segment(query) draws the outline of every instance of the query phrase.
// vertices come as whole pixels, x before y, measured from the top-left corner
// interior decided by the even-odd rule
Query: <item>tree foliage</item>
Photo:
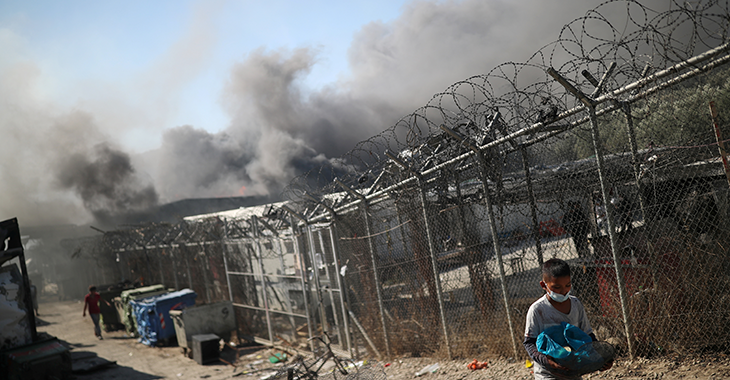
[[[709,101],[715,101],[718,110],[721,126],[730,118],[730,67],[723,67],[708,74],[669,89],[649,98],[631,104],[631,114],[633,118],[638,148],[642,149],[651,146],[659,147],[704,145],[715,141],[714,131],[709,109]],[[600,138],[606,153],[618,153],[630,151],[626,115],[620,110],[599,118]],[[555,154],[567,160],[575,160],[589,157],[595,155],[589,125],[585,124],[569,132],[561,139],[561,143],[554,146]],[[730,130],[726,125],[725,130]]]

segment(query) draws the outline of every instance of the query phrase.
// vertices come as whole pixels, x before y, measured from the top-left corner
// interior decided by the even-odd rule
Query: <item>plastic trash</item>
[[[416,372],[415,376],[418,377],[422,376],[428,373],[435,373],[440,367],[439,363],[435,363],[433,364],[425,367],[421,370],[417,372]]]
[[[286,361],[287,359],[287,357],[285,353],[276,353],[268,359],[273,364]]]
[[[529,368],[533,367],[533,364],[528,358],[525,362],[525,368]]]
[[[481,362],[480,362],[476,359],[475,358],[472,362],[467,365],[468,369],[475,370],[481,369],[488,368],[488,364],[487,361]]]
[[[586,344],[592,342],[592,338],[577,327],[563,321],[560,325],[553,326],[546,329],[537,336],[537,345],[538,351],[555,359],[559,362],[568,359],[571,355],[571,353]]]

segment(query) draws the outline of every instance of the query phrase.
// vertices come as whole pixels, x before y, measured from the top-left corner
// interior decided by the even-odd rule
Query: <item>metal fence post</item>
[[[520,145],[520,150],[522,158],[523,168],[525,172],[526,182],[529,197],[531,216],[533,227],[533,233],[535,241],[538,261],[539,265],[542,265],[544,260],[540,237],[539,223],[537,213],[537,205],[532,184],[532,182],[529,164],[529,159],[526,148],[525,146]]]
[[[185,247],[184,253],[183,254],[185,261],[187,277],[188,277],[188,283],[189,289],[193,290],[192,278],[190,268],[189,259],[188,255],[189,257],[187,246],[182,246],[180,247]]]
[[[596,157],[598,174],[603,200],[607,210],[607,216],[608,232],[616,274],[625,332],[629,354],[632,359],[635,355],[633,341],[632,327],[630,318],[621,260],[619,255],[618,244],[614,229],[613,210],[610,206],[608,190],[604,176],[604,164],[603,149],[601,144],[595,102],[575,87],[552,68],[548,68],[547,73],[550,75],[568,91],[581,101],[589,112],[592,138]]]
[[[344,189],[354,196],[360,199],[360,206],[362,211],[364,223],[366,228],[366,234],[371,260],[378,302],[385,345],[386,347],[386,354],[389,358],[391,356],[390,345],[385,317],[385,311],[384,307],[380,280],[378,271],[376,255],[374,247],[369,215],[368,211],[369,207],[365,197],[361,194],[355,191],[338,179],[334,180]]]
[[[316,257],[316,250],[311,226],[305,222],[305,226],[307,233],[307,239],[309,243],[310,251],[310,258],[312,266],[314,284],[315,288],[315,292],[317,299],[317,310],[314,312],[318,312],[320,316],[320,323],[322,326],[322,331],[326,333],[326,316],[323,305],[323,298],[321,292],[321,287],[319,275],[319,269]]]
[[[254,240],[253,244],[255,248],[261,273],[261,278],[262,294],[269,336],[269,340],[273,345],[274,338],[269,307],[267,290],[266,277],[263,263],[262,250],[260,244],[260,239],[256,217],[255,215],[251,217],[250,223],[252,227],[254,236]]]
[[[605,181],[604,174],[604,157],[599,135],[598,124],[595,107],[589,107],[591,122],[591,128],[593,143],[597,161],[599,178],[603,200],[605,205],[607,205],[607,217],[608,231],[615,269],[624,324],[629,354],[632,359],[635,355],[633,341],[633,335],[628,305],[621,259],[619,255],[618,244],[614,229],[613,212],[610,206],[608,191]]]
[[[434,279],[436,283],[437,298],[441,322],[444,338],[444,343],[446,346],[447,355],[449,359],[453,358],[451,351],[451,346],[446,322],[440,275],[430,226],[427,208],[425,189],[423,183],[419,175],[417,185],[419,188],[419,192],[423,214],[424,222],[430,254]]]
[[[478,165],[486,205],[493,245],[498,267],[504,304],[515,357],[519,356],[517,341],[516,342],[514,325],[511,314],[511,309],[507,293],[506,277],[504,269],[498,232],[488,183],[488,168],[483,154],[481,150],[469,142],[465,137],[443,125],[440,128],[474,152]]]
[[[634,176],[638,194],[638,198],[640,205],[641,217],[645,224],[647,220],[646,215],[644,200],[640,178],[640,163],[638,157],[638,149],[636,139],[636,135],[631,112],[631,105],[627,102],[622,102],[621,105],[626,118],[626,123],[632,157]]]
[[[158,257],[158,263],[160,274],[160,283],[164,285],[165,285],[165,280],[162,262],[163,260],[163,255],[159,254]]]
[[[511,309],[507,292],[506,278],[502,259],[501,246],[497,229],[496,220],[494,213],[492,201],[487,180],[486,172],[487,168],[481,152],[476,154],[481,169],[482,183],[492,239],[498,267],[504,304],[515,357],[519,356],[518,346],[515,336],[515,332],[513,320],[511,314]]]
[[[202,273],[203,277],[203,281],[206,295],[206,300],[209,304],[211,301],[211,292],[209,286],[208,280],[207,271],[205,267],[208,259],[205,251],[205,247],[204,242],[199,244],[199,248],[201,249],[203,254],[202,256],[205,257],[205,262],[201,262],[202,266],[200,269]],[[200,256],[200,250],[196,254]]]
[[[296,322],[294,318],[293,313],[292,302],[288,291],[284,293],[286,302],[286,307],[290,324],[292,329],[292,337],[296,337]],[[279,248],[278,256],[279,258],[282,274],[286,276],[286,265],[284,259],[285,246],[278,234],[275,231],[276,238],[276,242]],[[273,242],[272,247],[273,249]]]
[[[711,117],[713,121],[713,125],[716,139],[718,146],[720,157],[723,164],[723,168],[729,185],[730,185],[730,164],[728,164],[728,154],[725,148],[725,142],[723,139],[722,131],[719,124],[718,119],[718,113],[715,106],[715,101],[709,102]]]
[[[228,220],[223,220],[223,232],[221,240],[222,253],[223,257],[224,267],[229,295],[229,299],[232,303],[234,301],[233,297],[231,284],[230,279],[228,263],[227,254],[228,224]]]
[[[321,229],[317,231],[318,237],[322,251],[322,258],[324,265],[325,273],[329,284],[327,292],[329,293],[329,297],[332,308],[332,314],[335,326],[338,330],[338,337],[339,335],[339,319],[337,313],[335,309],[335,302],[333,294],[332,285],[333,281],[326,258],[325,245],[324,240],[322,236],[322,231]],[[325,312],[326,315],[326,309]],[[341,345],[341,339],[340,342]]]
[[[335,268],[335,272],[336,283],[340,292],[340,303],[343,320],[346,341],[347,349],[352,357],[352,345],[350,333],[349,318],[345,305],[347,301],[347,291],[345,283],[345,277],[340,275],[339,254],[338,256],[339,246],[337,243],[337,235],[336,220],[333,215],[333,220],[330,226],[330,237],[333,255],[333,259]]]
[[[170,255],[169,253],[172,262],[173,272],[174,282],[175,288],[176,290],[180,290],[179,285],[177,271],[177,266],[176,261],[174,255],[175,247],[171,245],[170,248]]]
[[[435,250],[432,237],[427,208],[426,194],[422,179],[419,173],[413,171],[403,162],[386,150],[385,154],[399,166],[415,175],[417,181],[417,185],[419,189],[419,196],[421,203],[425,230],[427,237],[427,241],[429,249],[436,290],[437,302],[438,302],[440,319],[446,347],[448,358],[452,359],[451,347],[446,323],[440,276]]]
[[[385,312],[380,281],[377,264],[376,255],[373,242],[372,241],[372,233],[370,223],[368,210],[369,208],[365,200],[361,201],[361,207],[364,218],[364,223],[366,227],[366,231],[374,278],[381,320],[383,331],[384,340],[386,348],[386,354],[389,358],[391,356],[390,345],[385,317]]]
[[[300,275],[302,288],[302,292],[304,301],[307,323],[309,338],[314,337],[313,332],[310,313],[308,291],[309,293],[308,282],[306,278],[306,263],[302,254],[300,251],[299,244],[296,232],[294,217],[299,217],[299,215],[285,206],[281,208],[290,213],[289,224],[290,222],[292,240],[296,258],[299,262],[300,266]],[[310,340],[310,349],[314,351],[314,344],[312,340]]]

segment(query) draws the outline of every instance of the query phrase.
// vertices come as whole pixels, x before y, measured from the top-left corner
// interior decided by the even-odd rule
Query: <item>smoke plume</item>
[[[5,182],[0,214],[24,216],[38,224],[80,220],[90,215],[102,219],[121,212],[140,210],[156,204],[185,198],[248,195],[277,196],[293,177],[349,151],[356,143],[383,131],[454,82],[485,72],[504,61],[526,61],[538,48],[557,39],[561,27],[600,3],[580,1],[520,2],[502,0],[414,1],[403,7],[401,16],[391,21],[376,21],[366,25],[354,36],[348,54],[350,70],[334,82],[320,89],[307,88],[304,80],[322,57],[316,48],[306,46],[294,49],[267,47],[243,54],[239,62],[234,63],[220,100],[231,121],[220,133],[209,133],[200,126],[183,125],[164,130],[159,149],[132,158],[113,143],[123,129],[138,129],[139,119],[124,127],[124,114],[147,115],[151,110],[134,113],[135,101],[113,114],[83,109],[65,110],[43,98],[38,91],[39,66],[24,59],[22,38],[0,28],[0,50],[9,51],[17,59],[0,61],[0,132],[5,142],[0,167]],[[185,50],[185,43],[178,43],[168,59],[161,61],[158,73],[173,65],[184,66],[186,59],[174,60],[175,56],[187,58],[194,49]],[[190,77],[205,64],[195,58],[196,69],[173,71]],[[174,92],[179,78],[165,77],[160,81]],[[211,45],[212,32],[205,40],[195,36],[194,47]],[[155,88],[155,105],[167,96],[161,88]],[[194,30],[204,30],[210,23],[194,22]],[[145,80],[147,87],[157,82]],[[137,94],[144,100],[143,90]]]
[[[146,211],[157,205],[158,199],[157,192],[151,184],[145,184],[132,167],[129,155],[104,144],[99,144],[91,152],[71,154],[62,158],[56,171],[61,188],[74,190],[81,198],[86,209],[90,211],[98,221],[105,223],[111,222],[115,216]]]

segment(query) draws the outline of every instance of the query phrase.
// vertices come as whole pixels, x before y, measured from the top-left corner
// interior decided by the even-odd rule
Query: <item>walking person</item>
[[[101,334],[100,319],[100,313],[99,302],[101,298],[100,294],[97,292],[97,288],[92,284],[89,288],[89,293],[85,296],[84,301],[84,307],[82,316],[85,317],[87,309],[88,307],[89,314],[94,324],[94,332],[96,337],[100,340],[104,339]],[[104,301],[109,305],[109,304],[105,299]]]

